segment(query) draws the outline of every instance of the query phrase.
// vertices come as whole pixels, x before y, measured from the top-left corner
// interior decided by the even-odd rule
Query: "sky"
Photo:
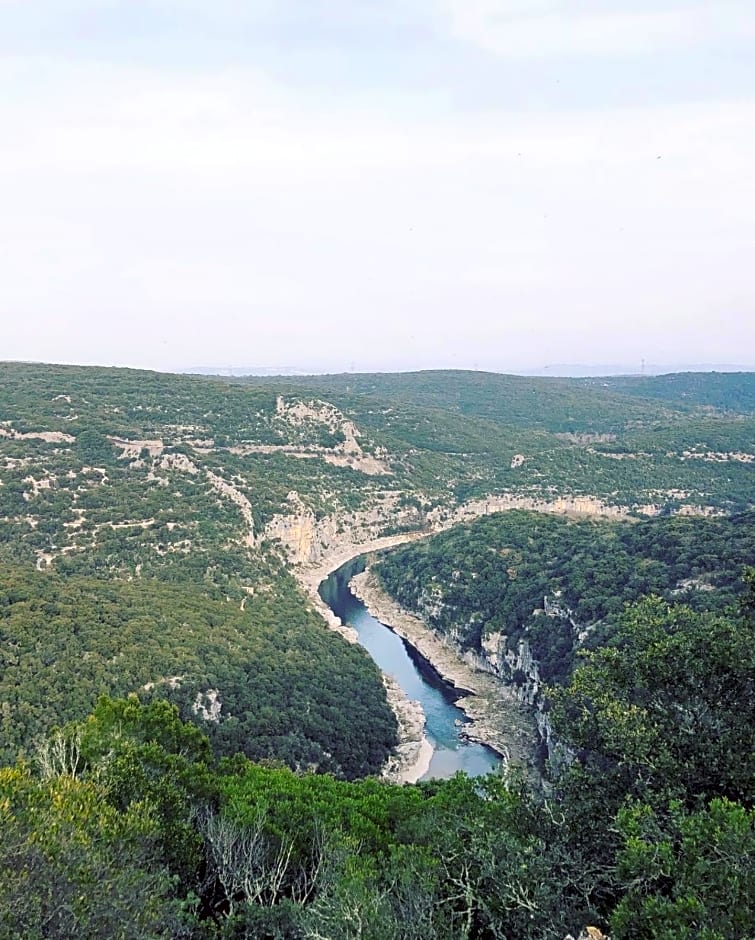
[[[0,0],[0,358],[182,370],[197,366],[325,371],[464,368],[516,371],[559,363],[736,363],[755,367],[755,5],[754,0]]]

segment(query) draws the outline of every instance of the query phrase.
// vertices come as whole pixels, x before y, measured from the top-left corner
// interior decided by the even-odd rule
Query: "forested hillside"
[[[545,744],[558,758],[547,769],[554,789],[539,810],[553,823],[542,851],[548,859],[562,912],[581,910],[581,920],[605,921],[617,940],[666,938],[740,940],[755,932],[755,817],[752,810],[755,785],[755,571],[747,567],[755,555],[755,518],[752,513],[725,519],[663,518],[641,521],[583,521],[511,511],[481,519],[388,554],[373,568],[384,588],[454,646],[522,691],[525,701],[540,709]]]
[[[371,477],[319,458],[339,445],[326,417],[289,416],[270,393],[235,389],[199,380],[126,371],[7,365],[1,371],[0,403],[0,608],[2,753],[6,760],[30,751],[36,738],[55,724],[87,714],[101,693],[166,697],[180,706],[183,718],[194,720],[208,731],[218,754],[242,753],[351,778],[379,771],[396,740],[396,719],[388,707],[381,676],[369,657],[328,630],[288,573],[279,548],[264,541],[264,523],[286,507],[287,496],[295,488],[314,514],[372,502]],[[281,454],[281,443],[313,452],[307,460]],[[239,442],[250,440],[263,450],[241,455]]]
[[[543,514],[513,511],[490,516],[389,553],[374,569],[384,588],[406,608],[422,617],[434,630],[458,644],[461,649],[492,657],[504,677],[514,681],[520,643],[525,642],[537,662],[539,678],[546,683],[563,683],[570,676],[578,650],[607,642],[626,605],[650,594],[689,605],[696,610],[725,611],[742,591],[742,571],[755,557],[755,514],[749,513],[729,518],[672,517],[638,521],[578,520]]]
[[[281,683],[280,644],[287,630],[316,630],[308,605],[286,572],[278,542],[305,561],[348,538],[354,543],[398,531],[429,529],[469,498],[491,495],[548,503],[559,498],[593,497],[607,506],[648,507],[668,513],[686,505],[745,510],[754,502],[752,415],[717,413],[678,398],[663,403],[569,380],[531,379],[475,373],[431,373],[229,381],[123,370],[5,363],[0,368],[0,552],[6,583],[23,586],[24,604],[5,602],[5,754],[24,746],[22,729],[42,732],[54,718],[75,717],[93,706],[96,694],[149,690],[181,704],[182,716],[203,722],[195,697],[216,689],[222,708],[212,736],[239,741],[251,726],[265,743],[244,743],[246,754],[273,753],[296,766],[309,764],[346,769],[345,755],[322,730],[351,692],[343,687],[318,704],[310,728],[294,734],[283,717],[300,703]],[[109,609],[132,613],[102,622],[76,646],[87,665],[73,680],[61,712],[59,692],[71,678],[64,652],[72,619],[46,597],[76,596],[84,623],[99,623],[94,611],[100,586],[114,597]],[[370,661],[323,634],[321,655],[309,657],[315,675],[356,669],[370,709],[385,694]],[[377,769],[393,740],[390,712],[382,705],[384,729],[351,767]],[[599,602],[589,590],[566,598],[590,622],[603,616],[588,604],[619,604],[641,593],[639,581],[635,589]],[[47,604],[50,628],[40,642],[30,623]],[[545,675],[563,668],[563,659],[541,653]],[[523,604],[530,614],[537,601],[534,580]],[[268,664],[247,683],[254,662]],[[229,633],[220,644],[215,635],[221,622]],[[658,588],[658,578],[647,575],[641,585]],[[720,377],[712,376],[711,395],[717,394]],[[149,657],[131,636],[143,636]],[[541,531],[561,523],[540,519]],[[487,620],[500,622],[504,605]],[[592,579],[607,568],[595,562]]]
[[[727,511],[745,510],[754,503],[755,421],[752,412],[753,374],[740,375],[737,382],[724,382],[719,374],[689,375],[683,383],[657,381],[645,397],[634,381],[615,380],[531,378],[484,373],[431,371],[418,373],[299,377],[296,381],[252,377],[234,380],[247,386],[309,393],[329,400],[386,443],[429,494],[438,495],[437,482],[461,500],[490,493],[515,493],[541,499],[562,495],[592,495],[612,505],[656,507],[669,512],[683,505],[718,507]]]
[[[138,582],[41,572],[13,565],[0,572],[0,637],[3,669],[0,673],[0,758],[11,762],[19,753],[29,755],[40,737],[54,725],[86,714],[102,692],[123,695],[137,691],[143,700],[167,696],[204,726],[219,757],[241,753],[255,759],[276,758],[298,768],[313,769],[352,779],[378,771],[395,741],[395,720],[387,709],[378,670],[360,648],[346,644],[305,607],[283,572],[273,593],[249,597],[244,606],[208,595],[198,583],[165,583],[150,577]]]
[[[755,412],[755,376],[752,372],[738,373],[681,373],[653,376],[610,377],[594,380],[584,380],[585,385],[598,385],[621,393],[677,403],[682,402],[691,406],[706,406],[734,413],[745,414]]]

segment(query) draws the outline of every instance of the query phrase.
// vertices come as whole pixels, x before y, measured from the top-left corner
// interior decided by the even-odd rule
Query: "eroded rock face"
[[[488,671],[504,682],[519,702],[533,710],[540,743],[551,767],[555,770],[571,763],[574,756],[570,749],[556,736],[546,711],[541,693],[543,684],[537,660],[533,656],[529,641],[525,638],[520,638],[515,649],[509,648],[507,635],[499,631],[482,634],[480,653],[475,656],[471,664],[484,671]],[[547,596],[544,600],[544,611],[547,616],[562,617],[569,620],[578,638],[583,635],[571,615],[571,611],[549,602]],[[469,659],[468,652],[463,658]]]
[[[192,712],[207,722],[216,723],[220,721],[222,706],[219,690],[215,689],[209,689],[205,692],[199,692],[192,706]]]
[[[501,632],[492,632],[483,635],[481,642],[481,667],[491,672],[504,681],[511,683],[518,699],[524,704],[531,705],[536,702],[541,686],[541,680],[537,663],[532,654],[529,642],[526,638],[519,639],[516,650],[508,648],[508,636]],[[517,675],[523,678],[518,682],[514,681]]]
[[[404,611],[382,591],[376,581],[363,574],[355,577],[352,583],[356,594],[388,617],[388,621],[394,628],[398,618],[399,627],[396,631],[416,645],[447,679],[455,673],[451,659],[479,674],[486,674],[496,681],[498,691],[482,711],[482,725],[486,727],[491,716],[509,709],[512,701],[526,709],[536,730],[537,750],[543,753],[554,770],[569,765],[574,755],[555,734],[544,706],[542,695],[543,681],[528,639],[522,636],[512,647],[510,637],[502,631],[483,632],[479,649],[468,649],[463,641],[467,628],[435,630],[432,625],[443,611],[442,601],[431,593],[423,594],[418,612]],[[568,619],[576,633],[579,629],[569,610],[544,597],[544,608],[538,610],[541,615]],[[427,641],[429,636],[435,637],[442,646],[442,653],[438,653],[438,647]],[[406,628],[415,625],[411,631]]]
[[[613,518],[626,518],[630,511],[628,507],[610,506],[593,497],[575,497],[550,501],[526,497],[503,495],[469,502],[457,507],[437,508],[426,514],[412,505],[399,505],[402,494],[394,492],[381,495],[371,509],[355,512],[334,513],[319,519],[294,490],[288,496],[290,511],[276,515],[266,526],[264,536],[279,540],[286,550],[290,562],[295,565],[318,565],[333,548],[346,549],[353,545],[355,556],[367,544],[397,529],[415,532],[406,538],[432,534],[479,517],[512,509],[527,509],[536,511]],[[650,515],[660,511],[660,507],[633,507]]]
[[[334,516],[328,516],[318,521],[314,513],[303,504],[297,493],[293,492],[288,497],[293,511],[286,515],[276,515],[267,525],[265,529],[266,537],[279,540],[286,550],[289,560],[294,564],[310,564],[318,562],[326,550],[333,544],[338,532],[338,524]]]
[[[11,427],[9,422],[3,422],[4,426],[0,426],[0,436],[9,438],[15,440],[39,440],[49,443],[73,443],[76,439],[71,435],[62,432],[54,431],[20,432]]]
[[[279,395],[276,402],[276,417],[294,429],[309,426],[322,427],[342,438],[332,449],[310,444],[305,450],[289,447],[284,448],[292,457],[320,457],[330,464],[352,468],[369,476],[391,475],[392,471],[386,462],[387,452],[380,448],[372,448],[373,453],[366,452],[360,442],[364,438],[358,427],[332,404],[318,400],[303,401],[299,400],[287,401]]]
[[[630,507],[610,505],[595,497],[585,496],[566,497],[549,500],[541,498],[503,494],[479,500],[473,500],[458,507],[449,514],[448,510],[436,510],[430,514],[429,521],[437,527],[452,520],[454,524],[497,512],[513,509],[518,509],[593,517],[616,518],[626,518],[630,512]],[[653,516],[661,511],[661,506],[632,507],[634,511]]]
[[[293,491],[287,496],[291,512],[274,516],[265,528],[264,537],[279,540],[285,548],[289,561],[295,565],[319,565],[329,553],[335,550],[347,556],[349,549],[353,548],[353,555],[360,554],[364,546],[385,535],[387,531],[398,526],[409,529],[418,528],[421,522],[419,511],[413,506],[398,508],[398,494],[391,493],[381,497],[371,509],[354,512],[334,513],[318,519],[310,508],[305,505],[297,492]]]

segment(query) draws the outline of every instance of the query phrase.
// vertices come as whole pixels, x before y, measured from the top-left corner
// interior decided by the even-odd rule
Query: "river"
[[[359,642],[370,654],[383,672],[395,679],[410,699],[419,700],[426,715],[426,735],[433,747],[433,755],[428,772],[422,779],[446,778],[462,770],[470,776],[480,776],[498,768],[501,760],[496,753],[483,745],[466,740],[460,733],[467,720],[464,714],[454,703],[457,696],[454,691],[420,655],[401,638],[369,614],[362,602],[355,597],[348,586],[353,575],[364,569],[365,563],[361,557],[349,562],[330,575],[320,586],[319,593],[323,600],[343,622],[357,630]]]

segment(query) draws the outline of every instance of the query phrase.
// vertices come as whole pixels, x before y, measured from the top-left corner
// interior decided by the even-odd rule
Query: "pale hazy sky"
[[[557,362],[694,362],[755,364],[755,1],[741,0],[0,0],[0,358],[172,368],[195,366],[294,366],[313,369],[467,367],[511,370]]]

